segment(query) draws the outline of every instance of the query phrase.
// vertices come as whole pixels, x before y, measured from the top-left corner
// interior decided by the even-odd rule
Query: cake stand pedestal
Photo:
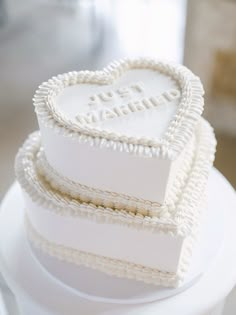
[[[175,314],[188,315],[222,315],[224,300],[236,283],[236,231],[235,227],[236,217],[236,194],[230,185],[218,171],[213,170],[210,176],[208,188],[209,209],[216,214],[215,222],[219,222],[222,218],[224,222],[224,234],[220,228],[219,235],[222,241],[219,241],[219,249],[203,274],[194,281],[183,291],[172,289],[157,289],[157,297],[155,300],[155,287],[150,285],[150,298],[147,293],[144,299],[142,292],[133,299],[128,297],[122,299],[112,298],[103,294],[108,291],[105,282],[101,286],[101,296],[97,298],[72,287],[54,276],[38,260],[31,250],[23,228],[23,220],[22,201],[19,197],[19,187],[15,184],[9,191],[2,205],[0,216],[0,265],[1,271],[6,281],[16,298],[22,315],[122,315],[150,315],[154,314],[169,315]],[[85,282],[86,277],[81,277],[81,288],[88,286]],[[94,287],[99,286],[95,282],[98,277],[94,276]],[[211,220],[212,224],[217,231],[217,224]],[[110,281],[110,284],[120,283],[114,278],[114,282]],[[143,284],[146,293],[147,284]],[[216,242],[212,240],[213,248]],[[111,288],[111,291],[117,292],[117,290]],[[127,287],[131,281],[127,280]],[[124,284],[126,280],[120,280]]]

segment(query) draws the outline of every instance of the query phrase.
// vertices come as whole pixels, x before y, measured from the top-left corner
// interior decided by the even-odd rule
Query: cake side
[[[161,213],[171,212],[171,209],[178,198],[178,194],[180,193],[186,177],[190,170],[192,162],[193,162],[196,142],[195,135],[192,138],[176,161],[172,166],[173,169],[176,164],[175,169],[170,171],[174,173],[168,180],[169,185],[168,194],[164,205],[160,205],[159,203],[153,202],[147,199],[140,199],[124,194],[119,194],[115,192],[106,191],[87,186],[73,181],[66,177],[60,175],[48,162],[45,155],[43,147],[41,146],[37,154],[36,164],[37,172],[55,189],[60,192],[65,193],[71,197],[88,203],[92,203],[98,206],[119,209],[150,216],[157,216]],[[39,145],[41,145],[41,141],[39,141]]]
[[[41,85],[35,95],[34,102],[42,137],[42,141],[48,162],[60,175],[78,183],[96,189],[128,195],[136,198],[164,204],[168,193],[167,189],[173,179],[172,170],[177,159],[193,136],[193,132],[203,109],[203,90],[199,79],[183,66],[178,66],[146,58],[130,60],[128,59],[115,62],[103,70],[94,72],[87,71],[73,72],[55,77]]]

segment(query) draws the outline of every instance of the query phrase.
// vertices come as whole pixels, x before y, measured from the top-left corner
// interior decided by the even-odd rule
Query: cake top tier
[[[131,60],[127,59],[111,63],[108,67],[101,71],[88,71],[72,72],[54,77],[40,86],[34,98],[34,102],[38,118],[67,135],[79,137],[83,141],[88,141],[92,144],[106,144],[120,150],[133,151],[150,155],[167,155],[171,157],[182,150],[192,134],[194,128],[203,110],[203,90],[199,79],[186,68],[145,58]]]

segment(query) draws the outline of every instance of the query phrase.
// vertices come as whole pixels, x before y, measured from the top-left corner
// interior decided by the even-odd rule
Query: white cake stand
[[[208,190],[209,204],[209,210],[200,239],[193,256],[193,263],[185,284],[181,289],[162,289],[133,281],[108,277],[98,272],[83,268],[71,266],[69,273],[63,273],[64,267],[62,262],[55,265],[55,259],[36,253],[42,263],[35,258],[26,239],[23,227],[23,219],[22,200],[19,192],[19,188],[16,184],[11,188],[2,205],[2,210],[0,216],[0,263],[1,271],[11,289],[15,295],[23,315],[76,315],[80,314],[87,315],[119,315],[123,314],[148,315],[154,314],[169,315],[175,314],[188,315],[219,315],[225,298],[236,283],[236,231],[235,227],[236,217],[236,196],[232,188],[219,172],[214,170],[210,177]]]

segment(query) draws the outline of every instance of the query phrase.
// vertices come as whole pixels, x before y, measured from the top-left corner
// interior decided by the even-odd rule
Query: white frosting
[[[25,199],[29,237],[35,245],[52,255],[64,260],[99,269],[110,274],[169,286],[178,284],[182,279],[189,263],[193,242],[200,219],[203,197],[208,174],[214,158],[215,140],[211,127],[200,117],[203,107],[203,90],[199,79],[184,67],[167,64],[150,59],[136,59],[116,62],[101,71],[93,72],[86,71],[69,73],[55,77],[40,86],[34,98],[34,102],[42,137],[42,150],[39,133],[32,135],[19,152],[16,161],[16,172],[18,180],[25,192]]]
[[[66,87],[56,98],[55,102],[61,112],[75,123],[77,122],[94,126],[105,130],[136,137],[147,137],[159,139],[163,136],[169,124],[171,119],[175,114],[180,100],[181,94],[177,82],[172,78],[157,71],[142,69],[133,69],[123,75],[113,83],[104,85],[84,83]]]

